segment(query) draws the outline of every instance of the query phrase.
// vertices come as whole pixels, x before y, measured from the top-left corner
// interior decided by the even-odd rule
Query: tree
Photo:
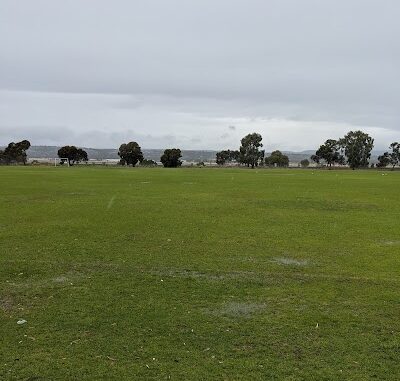
[[[118,155],[119,155],[121,159],[120,163],[123,165],[131,165],[134,167],[138,162],[142,162],[143,160],[143,155],[140,147],[137,142],[130,142],[126,144],[122,144],[119,148]]]
[[[265,159],[265,164],[269,166],[286,167],[289,165],[289,160],[288,156],[284,155],[281,151],[277,150],[272,152],[270,156]]]
[[[367,134],[361,131],[350,131],[344,138],[340,139],[339,144],[347,159],[347,162],[352,169],[359,168],[368,167],[369,161],[374,144],[374,139]]]
[[[394,142],[390,144],[389,148],[390,148],[392,152],[389,153],[390,159],[390,163],[392,166],[393,169],[395,166],[400,164],[400,143],[396,142]]]
[[[153,160],[149,159],[143,159],[141,163],[139,164],[142,166],[154,167],[157,166],[157,162]]]
[[[306,168],[310,165],[310,163],[308,159],[304,159],[300,161],[300,163],[301,167]]]
[[[345,161],[343,156],[340,152],[340,144],[337,140],[329,139],[322,145],[321,145],[314,155],[310,158],[319,164],[321,160],[324,160],[329,167],[335,164],[344,164]]]
[[[224,165],[228,159],[227,150],[223,150],[221,151],[216,153],[216,163],[219,165]]]
[[[80,148],[78,148],[76,154],[75,162],[79,162],[83,161],[87,162],[88,161],[88,157],[87,152]]]
[[[264,145],[260,142],[262,141],[262,136],[257,133],[247,134],[241,141],[239,161],[244,164],[253,168],[259,164],[260,160],[262,160],[264,156],[264,152],[259,149]]]
[[[166,149],[160,159],[164,167],[177,167],[181,166],[182,162],[180,159],[182,157],[181,150],[179,149],[173,148],[171,149]]]
[[[27,140],[23,140],[23,141],[15,143],[13,142],[9,143],[7,147],[2,151],[0,151],[0,163],[8,164],[13,163],[23,163],[25,166],[27,161],[27,156],[26,152],[30,147],[31,143]]]
[[[239,151],[235,151],[231,150],[227,149],[229,150],[223,150],[219,152],[217,152],[216,156],[216,160],[217,164],[222,165],[223,165],[227,162],[230,162],[239,161],[240,154]]]
[[[391,165],[393,170],[395,166],[400,164],[400,143],[396,142],[390,144],[389,148],[390,148],[391,152],[386,152],[378,157],[378,161],[377,167],[385,167],[389,165]]]
[[[379,168],[383,168],[387,167],[390,163],[390,159],[389,154],[390,153],[386,152],[382,155],[378,156],[378,162],[376,166]]]
[[[68,164],[71,166],[82,161],[87,161],[88,157],[87,152],[82,149],[75,146],[63,146],[58,150],[58,154],[59,158],[65,158],[68,160]]]
[[[319,156],[315,154],[314,155],[310,155],[312,156],[310,157],[312,161],[313,161],[317,164],[320,164],[320,162],[322,158]]]

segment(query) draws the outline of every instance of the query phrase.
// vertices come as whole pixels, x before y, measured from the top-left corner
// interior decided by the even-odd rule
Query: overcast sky
[[[261,132],[266,149],[300,150],[314,149],[327,138],[338,138],[351,129],[363,129],[375,137],[376,149],[384,149],[391,141],[400,141],[400,0],[7,0],[0,0],[0,145],[26,137],[33,144],[59,145],[64,144],[101,148],[117,147],[123,142],[135,140],[144,148],[162,148],[175,146],[185,149],[210,149],[237,148],[241,137],[250,132]]]

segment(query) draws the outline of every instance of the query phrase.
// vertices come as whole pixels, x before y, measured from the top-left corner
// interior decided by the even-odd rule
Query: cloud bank
[[[34,144],[73,144],[97,147],[114,147],[126,140],[136,140],[145,148],[176,146],[186,149],[216,149],[237,147],[239,139],[246,133],[256,131],[263,134],[267,149],[312,149],[328,138],[338,137],[351,129],[362,129],[375,136],[377,148],[385,148],[391,141],[400,140],[399,76],[400,52],[399,34],[400,2],[392,0],[350,0],[346,1],[288,0],[221,0],[217,1],[151,0],[146,1],[106,0],[69,1],[39,0],[32,2],[17,0],[3,0],[0,9],[0,144],[26,137]]]

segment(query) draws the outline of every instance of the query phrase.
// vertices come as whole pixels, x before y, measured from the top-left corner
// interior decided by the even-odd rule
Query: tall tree
[[[143,160],[143,155],[140,147],[137,142],[130,142],[126,144],[122,144],[119,148],[118,154],[121,158],[121,164],[131,165],[134,167],[138,162],[142,162]]]
[[[345,162],[344,156],[340,152],[340,144],[338,140],[329,139],[322,145],[321,145],[314,155],[310,158],[317,163],[321,163],[319,162],[323,159],[330,169],[334,164],[344,164]]]
[[[257,133],[253,133],[247,135],[241,139],[240,154],[240,162],[244,164],[253,168],[259,164],[260,160],[262,160],[264,156],[264,152],[259,149],[264,145],[260,142],[262,141],[262,136]]]
[[[73,165],[82,161],[87,161],[88,157],[87,152],[82,149],[75,146],[63,146],[58,150],[58,154],[59,158],[64,158],[68,160],[68,164],[72,166]]]
[[[289,165],[289,160],[288,156],[283,154],[281,151],[277,150],[272,152],[270,156],[266,157],[265,162],[265,164],[269,166],[286,167]]]
[[[368,134],[358,130],[359,131],[351,131],[342,138],[339,142],[342,149],[347,159],[347,163],[352,169],[359,168],[368,167],[369,161],[374,144],[374,139],[368,135]]]
[[[181,166],[182,162],[180,159],[182,157],[181,150],[179,149],[173,148],[171,149],[166,149],[160,159],[164,167],[177,167]]]

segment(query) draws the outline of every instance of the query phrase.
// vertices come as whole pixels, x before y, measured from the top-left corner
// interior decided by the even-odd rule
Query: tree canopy
[[[335,164],[339,164],[343,165],[345,162],[344,156],[340,152],[340,142],[336,140],[332,139],[328,139],[323,145],[321,145],[314,155],[311,156],[311,159],[317,163],[320,163],[322,159],[330,167]]]
[[[301,167],[306,168],[310,165],[310,163],[308,159],[304,159],[300,161],[300,163]]]
[[[119,155],[121,159],[120,163],[123,165],[131,165],[134,167],[138,162],[142,162],[143,160],[143,155],[141,149],[141,148],[137,142],[136,142],[130,141],[132,142],[122,144],[119,148],[118,155]]]
[[[75,146],[63,146],[58,150],[58,154],[59,158],[65,158],[68,160],[68,164],[72,166],[73,165],[80,162],[84,161],[88,161],[88,157],[87,152],[82,149]]]
[[[236,150],[236,151],[227,149],[229,150],[223,150],[219,152],[217,152],[216,156],[216,160],[217,164],[222,165],[223,165],[227,162],[234,162],[234,161],[238,162],[240,157],[240,152]]]
[[[368,134],[358,130],[359,131],[351,131],[342,138],[339,142],[342,149],[346,157],[348,165],[353,169],[358,168],[368,167],[369,161],[374,144],[374,139],[368,135]]]
[[[157,166],[157,162],[153,160],[149,159],[143,159],[140,164],[142,166],[153,167]]]
[[[182,157],[181,150],[179,149],[173,148],[171,149],[166,149],[160,159],[164,167],[177,167],[181,166],[182,162],[180,159]]]
[[[13,142],[9,143],[7,147],[2,151],[0,151],[0,163],[6,164],[15,163],[22,163],[25,165],[27,161],[27,156],[26,152],[30,147],[31,143],[27,140],[23,140],[23,141],[15,143]]]
[[[264,151],[259,149],[264,145],[260,142],[262,141],[262,136],[257,133],[253,133],[247,135],[241,139],[241,145],[239,151],[240,152],[239,161],[244,164],[253,168],[263,162],[264,155]]]
[[[288,156],[283,154],[281,151],[277,150],[272,152],[270,156],[266,157],[265,162],[265,164],[269,166],[286,167],[289,165],[289,160]]]
[[[394,142],[390,144],[389,148],[391,152],[386,152],[378,157],[378,162],[377,167],[385,167],[389,165],[391,165],[393,169],[396,165],[400,165],[400,143],[396,142]]]

